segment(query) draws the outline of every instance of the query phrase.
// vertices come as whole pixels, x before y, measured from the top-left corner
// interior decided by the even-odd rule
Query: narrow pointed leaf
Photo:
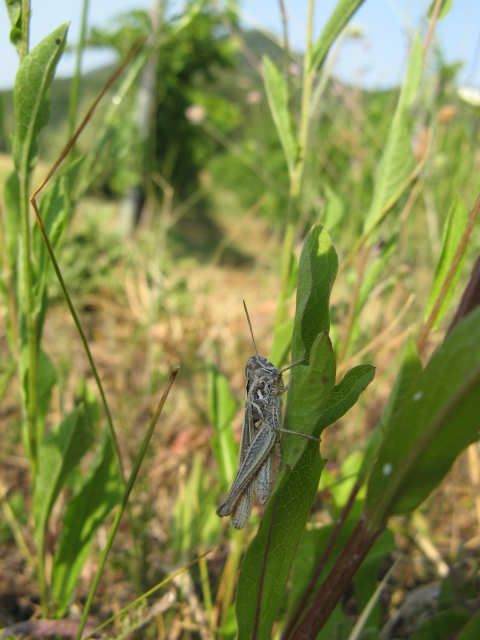
[[[320,36],[312,48],[311,63],[311,70],[314,71],[320,67],[324,60],[332,43],[340,33],[351,17],[360,6],[364,0],[339,0],[336,4],[335,8]]]
[[[284,152],[287,163],[289,175],[292,175],[296,161],[297,149],[294,132],[294,129],[288,102],[288,87],[285,79],[268,57],[269,56],[263,56],[263,77],[268,101],[270,109]]]
[[[238,453],[238,448],[234,440],[232,426],[232,422],[236,412],[237,404],[232,396],[226,378],[211,364],[208,371],[208,403],[210,418],[213,425],[215,434],[211,441],[214,454],[219,466],[223,487],[230,487],[235,477]]]
[[[425,312],[425,319],[428,318],[436,301],[452,263],[455,254],[457,250],[468,220],[468,212],[462,199],[457,193],[450,208],[443,232],[442,248],[428,300]],[[445,296],[439,310],[434,323],[433,328],[437,327],[444,316],[450,304],[452,299],[465,262],[466,255],[465,251],[458,264]]]
[[[363,227],[364,232],[370,231],[377,223],[381,217],[384,208],[393,198],[397,198],[401,195],[402,187],[413,169],[414,162],[411,150],[410,135],[408,124],[408,112],[419,86],[422,75],[423,65],[422,45],[418,34],[416,34],[413,42],[407,71],[404,79],[382,158],[376,178],[372,202]]]

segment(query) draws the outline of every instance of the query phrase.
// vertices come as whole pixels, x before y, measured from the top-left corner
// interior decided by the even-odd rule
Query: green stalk
[[[298,214],[304,172],[310,113],[310,105],[313,74],[311,67],[311,54],[314,6],[315,0],[309,0],[307,26],[306,49],[304,59],[300,124],[298,136],[298,153],[295,166],[290,176],[289,189],[289,201],[287,209],[285,232],[282,254],[281,279],[279,296],[275,321],[275,329],[285,321],[287,297],[287,285],[290,272],[294,240],[295,220]]]
[[[29,175],[28,154],[24,153],[18,171],[20,198],[21,237],[21,280],[20,303],[23,307],[21,299],[24,295],[26,302],[26,339],[28,351],[28,366],[27,389],[24,399],[24,408],[27,425],[28,437],[28,453],[30,464],[32,480],[34,486],[38,471],[37,411],[37,375],[38,371],[37,344],[37,322],[36,318],[31,257],[31,240],[29,216]],[[48,594],[45,576],[44,557],[44,544],[37,546],[38,575],[40,596],[40,600],[44,616],[48,617]],[[22,0],[21,43],[19,52],[20,64],[28,54],[29,44],[30,0]],[[22,355],[20,353],[20,367],[21,385],[23,382],[23,372],[24,367]]]
[[[98,566],[89,591],[77,632],[76,639],[81,640],[85,626],[101,575],[123,514],[127,505],[130,494],[137,477],[144,458],[155,427],[172,386],[179,371],[179,366],[175,366],[172,370],[165,390],[150,423],[138,454],[135,460],[132,471],[124,492],[121,503],[115,516],[114,521],[110,530],[106,545],[101,555],[100,561]]]
[[[27,55],[29,50],[29,40],[30,12],[30,0],[22,0],[21,17],[21,42],[19,50],[19,62],[21,63]]]

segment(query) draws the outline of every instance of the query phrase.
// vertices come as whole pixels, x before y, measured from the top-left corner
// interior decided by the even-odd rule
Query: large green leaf
[[[272,62],[267,56],[263,56],[263,75],[266,93],[270,109],[284,152],[290,177],[292,174],[296,163],[297,147],[294,132],[294,128],[288,102],[288,87],[285,79]]]
[[[93,434],[90,421],[82,405],[74,410],[64,418],[60,424],[48,432],[43,439],[39,451],[39,473],[36,480],[34,494],[35,535],[38,542],[42,542],[52,508],[63,486],[68,475],[75,467],[89,448],[93,440]]]
[[[456,193],[448,214],[443,233],[442,248],[425,311],[425,319],[428,318],[437,299],[458,248],[468,220],[468,213],[464,203],[458,193]],[[466,253],[464,252],[457,266],[435,320],[433,328],[437,327],[443,317],[449,306],[453,296],[465,262]]]
[[[331,45],[351,17],[360,6],[364,0],[339,0],[336,5],[334,10],[318,40],[312,45],[311,66],[311,70],[313,71],[319,68],[328,52]]]
[[[68,22],[59,27],[37,45],[25,58],[22,62],[17,73],[14,86],[14,100],[15,134],[13,141],[13,156],[16,169],[25,177],[32,168],[36,160],[39,133],[45,127],[49,120],[50,105],[49,98],[49,89],[54,76],[55,69],[65,47]]]
[[[374,228],[381,218],[385,207],[391,200],[399,197],[407,179],[413,169],[414,162],[411,150],[408,123],[408,111],[412,103],[420,83],[423,67],[423,59],[422,46],[419,35],[416,34],[413,42],[408,66],[397,104],[385,147],[376,178],[372,202],[368,213],[365,219],[363,230],[367,232]]]
[[[54,559],[52,576],[53,586],[53,595],[56,605],[57,616],[63,615],[67,610],[72,598],[81,571],[88,555],[95,533],[113,507],[120,501],[122,494],[122,487],[118,474],[113,447],[107,431],[105,433],[101,447],[89,473],[78,494],[69,501],[65,515],[62,522],[62,532],[58,549]]]
[[[365,507],[372,527],[382,526],[391,515],[410,512],[418,506],[440,482],[452,465],[456,458],[465,448],[479,437],[480,429],[479,417],[480,407],[480,308],[476,308],[456,326],[433,355],[424,370],[418,373],[409,387],[408,395],[399,411],[394,416],[371,474]]]
[[[381,444],[395,417],[402,407],[406,399],[413,381],[423,369],[413,338],[409,338],[406,343],[402,353],[399,370],[386,405],[383,412],[379,423],[371,435],[366,448],[364,452],[362,466],[360,470],[359,476],[363,481],[368,474],[376,457]]]

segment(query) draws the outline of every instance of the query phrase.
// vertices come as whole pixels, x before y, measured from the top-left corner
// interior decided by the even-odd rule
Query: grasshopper
[[[319,442],[317,438],[299,432],[283,429],[281,425],[281,397],[289,387],[284,385],[282,377],[284,372],[306,361],[302,359],[279,370],[267,359],[258,354],[246,305],[244,300],[244,306],[256,355],[250,357],[245,368],[246,385],[245,412],[240,445],[237,474],[226,498],[218,508],[216,514],[221,517],[231,515],[231,523],[234,528],[241,529],[245,527],[251,514],[254,493],[260,505],[264,505],[268,500],[273,486],[275,449],[279,447],[279,439],[282,432],[295,434]]]

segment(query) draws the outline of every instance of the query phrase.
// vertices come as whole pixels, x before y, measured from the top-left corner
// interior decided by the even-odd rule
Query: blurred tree
[[[125,115],[126,120],[121,127],[123,138],[126,131],[130,131],[132,153],[124,154],[123,161],[136,168],[127,172],[116,163],[115,174],[109,178],[109,186],[114,191],[122,190],[126,200],[124,211],[131,210],[125,216],[138,222],[145,199],[145,193],[158,192],[158,187],[150,180],[157,174],[172,187],[175,199],[183,199],[198,187],[198,172],[208,157],[216,151],[218,145],[200,124],[205,117],[225,133],[238,124],[239,112],[235,106],[212,91],[218,70],[234,67],[234,50],[231,40],[225,37],[223,26],[231,18],[231,14],[219,13],[210,2],[188,2],[184,13],[190,12],[190,18],[180,25],[177,15],[165,19],[162,0],[154,0],[151,16],[142,11],[133,11],[118,18],[113,29],[106,31],[92,29],[88,44],[97,47],[114,47],[123,58],[135,41],[147,34],[147,40],[144,46],[149,47],[152,53],[144,67],[135,101],[135,108]]]

